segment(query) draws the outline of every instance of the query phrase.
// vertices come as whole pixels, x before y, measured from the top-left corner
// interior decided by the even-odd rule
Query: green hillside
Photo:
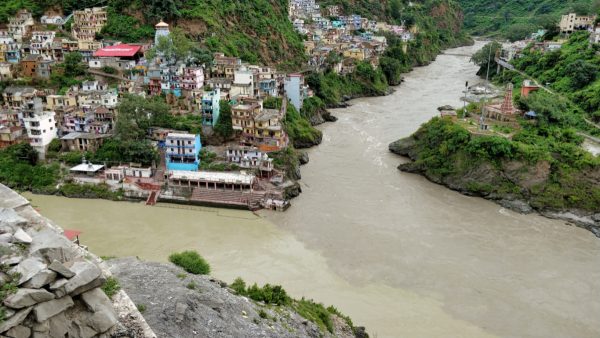
[[[552,26],[560,20],[560,16],[568,12],[576,12],[580,14],[597,13],[600,8],[600,0],[505,0],[501,1],[495,0],[458,0],[465,13],[465,28],[469,33],[479,36],[498,36],[520,38],[540,28]]]
[[[288,0],[149,0],[108,0],[104,2],[85,0],[81,1],[67,0],[0,0],[0,23],[4,22],[21,7],[27,8],[39,17],[47,10],[62,11],[67,14],[74,10],[95,5],[109,5],[109,21],[103,32],[103,36],[130,42],[153,38],[153,25],[162,19],[181,28],[212,51],[220,51],[232,56],[237,56],[248,62],[279,65],[283,68],[298,68],[305,60],[301,36],[296,33],[287,15]]]

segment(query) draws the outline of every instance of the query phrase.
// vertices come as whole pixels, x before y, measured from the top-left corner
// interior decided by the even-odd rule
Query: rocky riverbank
[[[443,145],[444,137],[435,136],[433,130],[438,128],[431,121],[414,134],[406,138],[394,142],[389,145],[389,150],[393,153],[410,158],[411,162],[400,164],[397,169],[405,172],[421,174],[431,181],[445,186],[466,195],[480,197],[496,202],[504,207],[520,213],[528,213],[537,212],[546,217],[563,220],[589,230],[600,238],[600,205],[594,210],[585,210],[574,207],[556,209],[545,206],[548,202],[541,199],[538,190],[540,186],[544,186],[550,180],[552,172],[550,164],[544,161],[531,164],[521,160],[499,160],[494,162],[480,158],[476,159],[457,148],[453,153],[447,149],[453,146]],[[600,169],[591,169],[573,174],[573,180],[578,184],[600,187]],[[447,154],[442,158],[437,157],[436,151],[444,147]]]
[[[354,330],[340,317],[332,315],[333,333],[321,330],[316,324],[300,315],[290,307],[266,305],[238,295],[223,282],[207,276],[187,274],[183,269],[171,264],[145,262],[135,258],[122,258],[107,261],[111,271],[119,281],[124,289],[143,312],[144,317],[159,337],[348,337],[367,337],[363,330]]]
[[[62,234],[62,230],[37,213],[27,200],[0,183],[0,283],[2,283],[0,313],[0,333],[2,337],[24,338],[31,337],[155,337],[124,292],[114,290],[112,301],[102,288],[111,275],[103,267],[99,258],[90,253],[82,247],[70,241]]]

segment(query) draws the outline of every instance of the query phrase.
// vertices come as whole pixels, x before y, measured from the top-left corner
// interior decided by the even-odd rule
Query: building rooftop
[[[95,57],[132,57],[139,53],[141,49],[140,45],[119,44],[119,45],[105,47],[97,50],[94,54]]]
[[[103,169],[105,165],[97,165],[90,163],[82,163],[70,169],[71,172],[77,172],[94,173],[99,171]]]
[[[265,109],[257,116],[256,116],[254,120],[260,122],[265,122],[277,117],[279,115],[279,111],[276,109]]]
[[[196,137],[196,135],[195,134],[183,133],[172,133],[172,132],[167,135],[167,138],[184,138],[195,139]]]
[[[103,135],[91,133],[76,132],[72,132],[62,137],[61,140],[72,140],[80,138],[85,139],[97,139],[109,137],[111,135]]]
[[[242,184],[251,185],[255,178],[255,176],[250,174],[239,173],[225,172],[216,172],[200,171],[196,172],[190,171],[169,171],[169,175],[170,179],[187,180],[209,182],[234,184]]]

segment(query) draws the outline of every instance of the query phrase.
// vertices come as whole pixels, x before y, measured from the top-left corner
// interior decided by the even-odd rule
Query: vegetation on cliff
[[[496,200],[515,201],[525,201],[536,210],[580,210],[593,213],[600,213],[600,159],[581,148],[583,138],[577,135],[574,129],[548,125],[538,126],[524,122],[521,130],[516,132],[512,140],[499,136],[474,136],[460,125],[445,119],[434,118],[423,126],[409,138],[390,144],[390,151],[410,157],[414,162],[401,165],[400,170],[422,173],[433,181],[463,192]]]
[[[600,1],[594,0],[530,0],[526,1],[516,0],[506,0],[502,1],[492,0],[458,0],[465,13],[465,29],[473,35],[482,36],[486,35],[506,37],[514,40],[518,40],[535,31],[543,28],[553,30],[562,15],[568,12],[574,12],[581,14],[599,13],[600,7]]]

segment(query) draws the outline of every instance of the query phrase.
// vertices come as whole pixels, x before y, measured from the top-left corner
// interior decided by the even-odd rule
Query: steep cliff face
[[[497,154],[495,158],[488,158],[477,150],[475,146],[481,146],[484,142],[471,137],[468,133],[450,122],[435,118],[426,124],[410,137],[396,141],[389,145],[390,151],[399,155],[408,157],[413,161],[401,164],[398,168],[403,171],[423,175],[432,181],[467,195],[481,197],[494,201],[507,208],[524,213],[536,211],[548,217],[565,219],[593,232],[596,236],[600,237],[600,203],[597,202],[600,197],[600,167],[596,166],[585,167],[578,170],[566,170],[557,166],[553,160],[528,161],[518,156],[509,157]],[[496,150],[501,149],[510,144],[498,139],[490,139]]]

